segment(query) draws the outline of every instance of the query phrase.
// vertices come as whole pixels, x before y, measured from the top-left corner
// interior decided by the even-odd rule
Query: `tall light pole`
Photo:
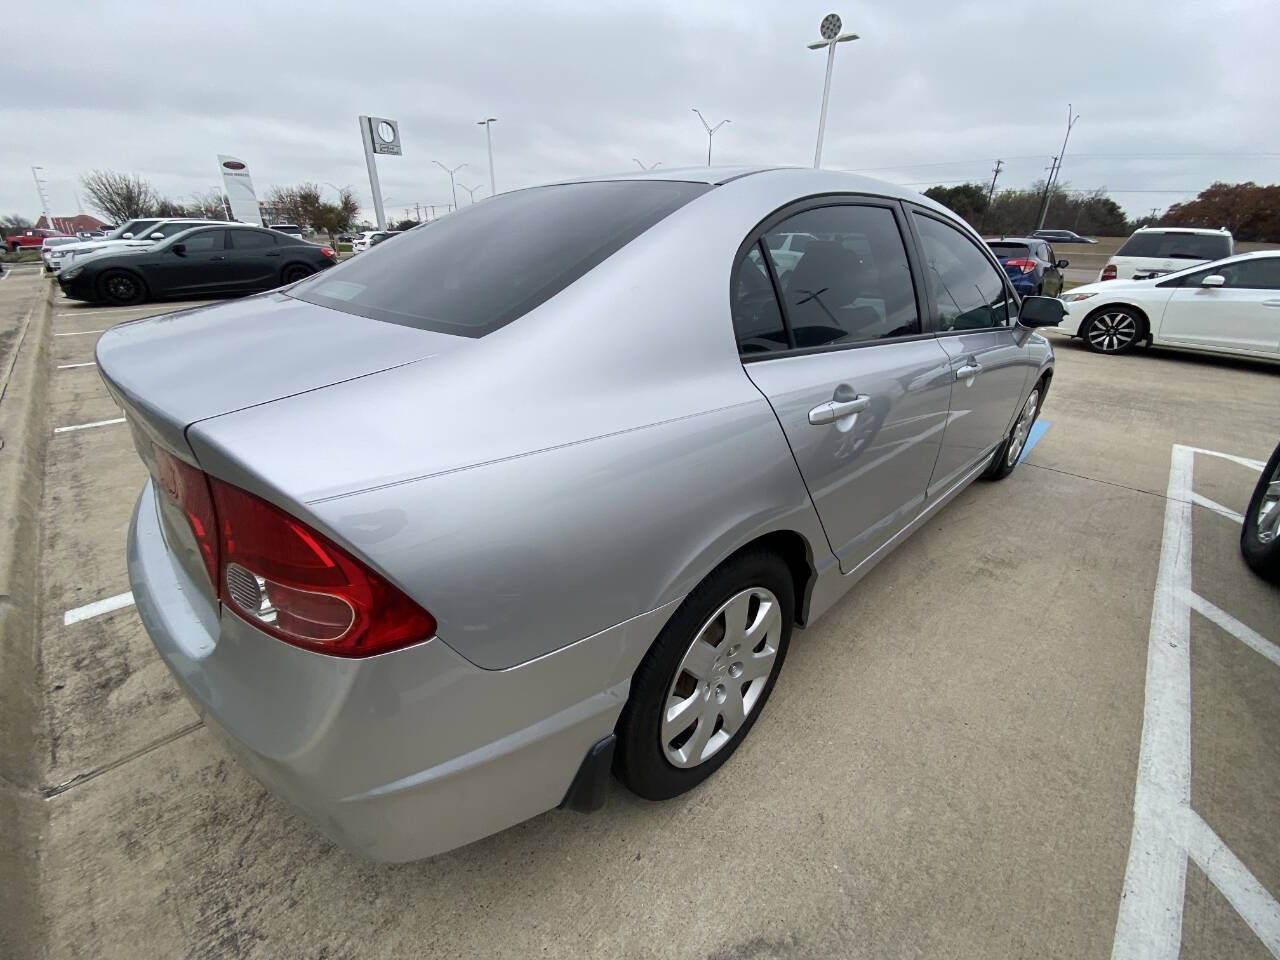
[[[1037,230],[1042,229],[1044,225],[1052,195],[1052,190],[1056,185],[1056,181],[1060,172],[1070,134],[1075,122],[1079,120],[1079,115],[1073,115],[1072,104],[1068,104],[1068,123],[1062,149],[1055,162],[1056,166],[1051,172],[1046,191],[1046,199],[1040,214]]]
[[[482,185],[478,185],[470,187],[464,184],[460,183],[457,185],[467,192],[471,203],[474,203],[474,195],[477,190],[483,189]]]
[[[814,168],[820,167],[828,107],[829,96],[836,46],[840,43],[860,39],[856,33],[840,34],[842,23],[840,17],[835,14],[829,14],[821,21],[820,30],[821,40],[807,44],[810,50],[827,49],[828,55],[814,162]]]
[[[456,210],[457,206],[457,199],[456,184],[454,176],[456,172],[466,166],[466,163],[461,164],[456,167],[451,169],[446,167],[438,161],[434,160],[432,161],[449,175],[453,199],[453,205]]]
[[[493,160],[491,132],[491,123],[497,122],[497,118],[489,117],[481,121],[477,121],[477,125],[485,126],[488,154],[488,158],[490,178],[490,186],[491,196],[496,195]]]
[[[706,130],[708,137],[708,142],[707,165],[711,166],[711,154],[712,138],[715,132],[723,126],[731,121],[727,119],[721,121],[713,127],[707,122],[699,110],[696,107],[692,109],[698,116],[703,125]]]
[[[46,225],[46,229],[55,230],[49,208],[48,200],[45,189],[45,184],[38,172],[44,169],[42,166],[37,166],[33,165],[31,169],[39,197],[41,201],[44,217]]]
[[[640,160],[637,158],[633,158],[633,162],[637,164],[640,169],[645,170],[653,170],[662,163],[659,161],[647,166]]]

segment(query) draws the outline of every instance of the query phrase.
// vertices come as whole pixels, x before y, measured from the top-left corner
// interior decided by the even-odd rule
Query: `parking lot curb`
[[[0,885],[0,956],[18,958],[40,955],[42,912],[40,907],[38,845],[46,830],[47,808],[39,793],[39,752],[45,740],[40,674],[39,629],[37,597],[40,518],[47,436],[43,426],[50,385],[49,359],[53,288],[43,284],[21,322],[11,363],[0,371],[0,651],[0,729],[7,732],[0,740]]]

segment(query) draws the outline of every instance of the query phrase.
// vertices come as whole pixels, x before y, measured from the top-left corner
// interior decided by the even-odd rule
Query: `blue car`
[[[1062,269],[1068,266],[1068,260],[1057,260],[1049,243],[1041,238],[1003,237],[986,241],[989,247],[1005,269],[1019,295],[1039,295],[1055,297],[1061,295],[1063,284]]]

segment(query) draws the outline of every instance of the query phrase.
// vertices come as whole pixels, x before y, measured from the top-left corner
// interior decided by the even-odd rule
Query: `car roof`
[[[1039,241],[1043,241],[1044,238],[1013,236],[1005,236],[984,238],[987,243],[998,242],[1005,242],[1028,243]]]
[[[1180,233],[1210,235],[1230,235],[1230,231],[1223,228],[1198,228],[1176,227],[1146,226],[1138,228],[1135,232],[1172,233]]]

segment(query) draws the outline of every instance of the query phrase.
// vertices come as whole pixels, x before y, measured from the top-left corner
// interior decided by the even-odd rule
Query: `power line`
[[[1243,152],[1226,152],[1224,153],[1147,153],[1125,154],[1073,154],[1073,159],[1165,159],[1188,158],[1271,158],[1280,157],[1280,153],[1270,152],[1249,153]],[[896,169],[900,170],[930,168],[935,167],[984,165],[994,162],[995,158],[981,158],[976,159],[941,161],[924,163],[890,164],[876,167],[860,168],[850,168],[843,171],[857,173]],[[1015,156],[1003,158],[1005,163],[1016,161],[1044,160],[1047,155],[1037,155]]]

